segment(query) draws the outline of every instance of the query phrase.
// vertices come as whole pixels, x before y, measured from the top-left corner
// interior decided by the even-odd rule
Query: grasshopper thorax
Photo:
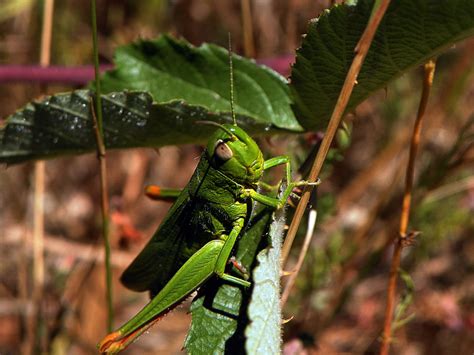
[[[254,140],[242,129],[236,125],[228,124],[224,124],[214,132],[209,140],[207,147],[207,156],[212,166],[228,177],[240,184],[248,186],[252,186],[260,180],[263,172],[263,154]]]

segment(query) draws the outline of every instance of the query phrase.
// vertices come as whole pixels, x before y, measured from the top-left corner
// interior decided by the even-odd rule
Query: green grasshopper
[[[168,199],[172,197],[177,197],[164,220],[149,242],[121,276],[121,281],[126,287],[136,291],[150,291],[152,299],[143,309],[116,331],[106,336],[98,346],[101,353],[116,353],[122,350],[210,278],[215,275],[230,283],[248,288],[251,284],[248,280],[226,273],[226,268],[237,240],[249,220],[254,200],[275,209],[283,207],[295,187],[312,184],[304,181],[291,181],[290,159],[285,155],[265,160],[256,142],[241,128],[236,125],[233,107],[232,62],[231,65],[231,108],[234,124],[220,124],[213,122],[204,122],[218,127],[211,137],[196,169],[187,186],[178,195],[168,190],[158,194],[158,198]],[[258,192],[258,187],[267,185],[261,181],[264,170],[285,164],[287,185],[280,198],[269,197]],[[149,194],[156,195],[156,191],[148,190]]]

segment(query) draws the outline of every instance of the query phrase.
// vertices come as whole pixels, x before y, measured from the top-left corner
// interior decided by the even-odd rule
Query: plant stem
[[[289,276],[286,285],[282,294],[280,304],[283,309],[289,297],[292,288],[296,280],[298,274],[303,264],[305,256],[309,248],[311,242],[315,227],[317,218],[317,210],[311,210],[309,214],[308,222],[308,226],[305,237],[295,268]]]
[[[102,230],[104,246],[104,259],[106,275],[106,298],[108,311],[107,324],[107,329],[110,333],[113,328],[113,321],[114,317],[113,306],[112,277],[112,272],[110,258],[111,253],[109,235],[109,205],[107,181],[106,152],[104,142],[101,97],[101,92],[99,76],[100,74],[97,37],[96,1],[92,0],[91,5],[92,30],[93,38],[94,63],[95,69],[95,100],[91,103],[91,108],[94,125],[94,129],[97,145],[97,151],[100,168],[101,202],[102,222]]]
[[[96,95],[95,104],[95,109],[97,121],[98,128],[101,138],[103,146],[103,133],[102,110],[101,91],[100,74],[99,57],[98,50],[97,29],[96,0],[92,0],[91,12],[92,24],[93,48],[94,65],[95,83],[95,91]],[[105,148],[103,153],[105,157]],[[98,153],[101,154],[101,152]]]
[[[320,172],[323,164],[338,127],[340,123],[359,73],[372,41],[379,24],[383,17],[385,12],[391,0],[382,0],[379,5],[370,17],[368,24],[355,49],[356,54],[350,67],[333,112],[329,122],[327,130],[322,141],[308,178],[308,181],[315,182]],[[310,191],[306,190],[303,194],[296,210],[285,240],[282,253],[283,266],[286,261],[297,231],[309,200],[310,195]]]
[[[45,161],[39,161],[35,163],[35,178],[34,219],[34,288],[40,295],[44,282],[44,257],[43,253],[44,237],[44,192],[45,170]],[[41,67],[47,67],[50,63],[52,28],[54,4],[54,0],[47,0],[44,2],[43,15],[43,20],[41,36],[40,63]]]
[[[256,53],[254,40],[253,33],[253,29],[250,0],[241,0],[242,25],[243,29],[244,49],[245,56],[249,58],[255,58]]]
[[[396,285],[402,251],[403,247],[409,243],[407,231],[411,205],[414,176],[414,168],[416,156],[420,140],[422,123],[434,77],[435,65],[435,61],[429,61],[424,67],[424,77],[422,94],[412,136],[408,163],[406,171],[405,188],[402,207],[399,230],[399,235],[395,240],[395,247],[392,259],[387,290],[387,301],[386,305],[384,327],[380,352],[381,355],[388,355],[391,338],[391,328],[395,302],[396,290]]]
[[[84,85],[94,78],[94,65],[74,66],[55,66],[43,67],[36,65],[0,65],[0,83],[18,82],[33,83],[31,82],[48,83],[62,83],[72,85]],[[294,61],[294,56],[285,56],[263,59],[259,59],[255,62],[268,66],[282,75],[289,75],[290,64]],[[102,64],[100,67],[101,72],[114,69],[114,65]]]
[[[44,279],[44,200],[45,184],[45,161],[37,161],[34,165],[34,197],[33,220],[33,278],[32,301],[33,308],[27,331],[28,337],[27,353],[35,353],[35,349],[39,336],[37,335],[38,321],[40,318],[42,295],[43,297]],[[52,29],[54,4],[54,0],[45,0],[43,8],[40,53],[40,66],[45,67],[49,66],[50,60]],[[44,91],[44,86],[41,91]]]

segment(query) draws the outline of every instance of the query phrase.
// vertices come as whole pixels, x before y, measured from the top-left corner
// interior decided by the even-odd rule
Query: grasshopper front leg
[[[320,184],[319,179],[317,182],[299,181],[291,181],[291,171],[290,158],[287,156],[278,156],[265,161],[263,169],[266,170],[276,166],[285,164],[285,169],[287,185],[285,189],[279,198],[270,197],[262,194],[253,189],[243,189],[243,195],[251,198],[267,206],[272,207],[276,209],[280,209],[284,206],[290,195],[295,187],[304,186],[316,186]]]
[[[145,188],[145,195],[151,199],[153,200],[162,201],[172,202],[176,200],[181,193],[182,191],[181,189],[163,188],[159,186],[155,185],[147,185]]]
[[[98,348],[101,353],[113,354],[117,353],[125,348],[160,319],[160,317],[170,310],[200,286],[215,273],[223,279],[238,285],[246,287],[250,286],[249,282],[225,273],[225,268],[237,238],[244,225],[244,219],[240,218],[235,223],[229,235],[222,235],[219,239],[211,240],[189,258],[164,287],[144,308],[131,319],[116,331],[108,335],[99,343]]]

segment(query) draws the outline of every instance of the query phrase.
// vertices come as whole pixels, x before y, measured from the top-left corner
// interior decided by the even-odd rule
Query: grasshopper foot
[[[295,183],[295,187],[304,186],[317,186],[321,184],[321,180],[319,177],[316,181],[312,182],[304,180],[298,181]]]
[[[101,354],[115,354],[119,352],[125,348],[120,340],[122,338],[122,334],[118,331],[117,331],[107,335],[98,345],[98,349]]]
[[[234,255],[229,259],[228,263],[231,264],[241,273],[245,280],[248,280],[250,276],[246,268],[239,262],[237,260]]]

